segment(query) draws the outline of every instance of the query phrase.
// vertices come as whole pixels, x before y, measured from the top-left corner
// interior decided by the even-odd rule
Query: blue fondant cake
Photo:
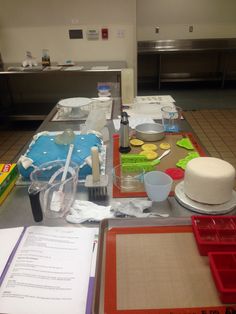
[[[69,145],[57,144],[55,140],[56,136],[49,132],[43,132],[36,137],[36,138],[30,145],[24,156],[19,159],[18,165],[19,171],[23,178],[28,180],[30,177],[30,173],[37,167],[46,162],[57,160],[65,160],[68,153]],[[85,160],[87,157],[91,155],[91,147],[96,146],[102,146],[102,141],[96,134],[90,133],[92,134],[76,134],[72,143],[74,144],[74,148],[71,160],[79,165],[79,178],[84,179],[87,175],[92,173],[91,166],[86,163]],[[29,161],[25,167],[26,163],[22,161],[25,160]]]

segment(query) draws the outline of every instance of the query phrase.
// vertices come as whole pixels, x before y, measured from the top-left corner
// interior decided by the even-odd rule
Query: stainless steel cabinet
[[[217,82],[219,87],[224,87],[225,81],[228,80],[236,79],[236,39],[196,39],[194,40],[170,40],[148,41],[142,41],[138,43],[138,84],[139,88],[148,87],[159,89],[167,82],[177,82],[206,81]]]

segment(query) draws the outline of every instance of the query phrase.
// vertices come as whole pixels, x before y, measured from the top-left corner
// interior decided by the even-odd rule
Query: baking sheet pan
[[[162,159],[160,163],[156,166],[156,170],[160,170],[163,171],[169,168],[176,167],[176,163],[181,159],[185,158],[188,154],[188,153],[193,151],[193,150],[188,150],[184,148],[177,146],[176,143],[177,141],[187,137],[193,145],[195,151],[199,153],[200,156],[206,156],[205,152],[199,143],[197,142],[192,133],[184,132],[178,133],[166,133],[164,140],[153,142],[144,142],[147,143],[152,143],[158,145],[158,152],[160,156],[164,151],[159,148],[159,145],[163,142],[168,142],[171,146],[171,153]],[[146,197],[147,195],[144,189],[144,185],[141,183],[136,191],[129,191],[128,189],[124,190],[120,189],[113,184],[113,198],[132,197]],[[113,167],[120,165],[119,140],[119,136],[114,135],[113,138]],[[171,191],[170,195],[174,195],[175,186],[184,179],[174,180],[172,187],[172,191]],[[132,147],[131,153],[139,153],[142,149],[139,147]]]
[[[158,219],[144,218],[146,219],[112,219],[104,220],[100,226],[100,234],[95,286],[95,293],[93,305],[93,313],[100,314],[108,313],[113,314],[145,313],[174,314],[226,313],[227,307],[236,310],[236,306],[226,306],[221,303],[210,272],[208,258],[199,255],[190,224],[190,220],[186,218]]]

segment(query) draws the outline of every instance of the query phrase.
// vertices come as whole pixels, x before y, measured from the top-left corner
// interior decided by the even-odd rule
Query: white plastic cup
[[[144,182],[145,190],[150,200],[157,202],[160,202],[166,200],[171,190],[172,185],[173,181],[171,177],[165,173],[161,171],[152,171],[145,174],[144,175]]]

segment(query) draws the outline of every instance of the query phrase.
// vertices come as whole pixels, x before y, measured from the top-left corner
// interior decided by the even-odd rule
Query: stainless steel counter
[[[186,51],[217,51],[215,50],[222,51],[230,51],[236,50],[236,38],[217,38],[215,39],[182,39],[168,40],[146,41],[138,41],[138,53],[145,53],[154,52],[158,53],[165,52],[177,51],[181,52]]]
[[[8,114],[10,119],[15,120],[43,120],[49,113],[57,103],[61,99],[73,97],[97,97],[97,91],[98,83],[108,83],[111,87],[111,92],[113,97],[119,97],[121,93],[121,71],[128,66],[125,61],[101,61],[99,62],[83,62],[75,63],[76,67],[84,67],[80,70],[72,70],[73,66],[65,66],[58,70],[44,70],[39,68],[33,69],[20,67],[20,63],[8,64],[4,64],[4,70],[0,70],[0,115],[2,107],[6,108],[5,112]],[[12,71],[8,71],[9,67],[11,67]],[[51,65],[53,69],[54,64]]]
[[[15,186],[13,190],[0,208],[0,228],[7,228],[25,225],[27,226],[32,225],[64,226],[76,226],[66,222],[64,218],[58,219],[50,219],[46,218],[40,223],[35,223],[32,216],[29,198],[27,192],[28,186]],[[153,203],[151,210],[161,213],[169,213],[170,218],[189,217],[195,213],[186,209],[179,204],[174,197],[169,197],[168,200],[160,203]],[[108,125],[110,139],[107,143],[107,158],[106,171],[109,176],[108,198],[104,205],[109,204],[116,201],[123,202],[127,200],[122,198],[116,199],[112,199],[112,134],[115,132],[112,120],[109,120]],[[52,122],[51,120],[57,110],[54,108],[47,117],[37,131],[38,132],[45,130],[52,131],[59,131],[68,128],[75,130],[79,130],[80,123],[84,123],[82,121],[62,122]],[[77,199],[86,200],[88,199],[87,190],[80,182],[76,197]],[[120,102],[117,98],[114,105],[113,117],[117,117],[120,113]],[[182,121],[182,130],[191,131],[190,127],[186,121]],[[97,224],[86,224],[86,226],[97,226]],[[23,153],[26,149],[26,146],[22,151]],[[232,213],[236,213],[235,209]],[[162,219],[169,219],[167,218],[159,218]]]
[[[160,89],[163,84],[172,82],[201,82],[206,81],[214,82],[217,87],[224,87],[225,83],[230,80],[235,80],[236,76],[236,65],[235,61],[236,49],[236,38],[216,38],[214,39],[187,39],[140,41],[138,43],[138,81],[140,89],[146,89],[150,86]]]
[[[93,62],[75,62],[73,65],[77,67],[81,67],[81,69],[79,69],[75,70],[70,64],[64,65],[59,69],[55,69],[47,70],[42,67],[41,70],[39,67],[31,68],[27,67],[25,68],[21,67],[21,63],[7,63],[3,65],[3,70],[0,70],[0,74],[6,75],[10,75],[24,73],[24,74],[35,73],[40,73],[45,75],[45,74],[58,72],[64,74],[74,72],[121,72],[122,70],[123,69],[127,67],[127,65],[125,61],[95,61]],[[50,65],[53,67],[57,66],[57,63],[54,62]],[[94,67],[99,67],[96,69],[92,68]],[[69,70],[64,70],[67,69]]]

